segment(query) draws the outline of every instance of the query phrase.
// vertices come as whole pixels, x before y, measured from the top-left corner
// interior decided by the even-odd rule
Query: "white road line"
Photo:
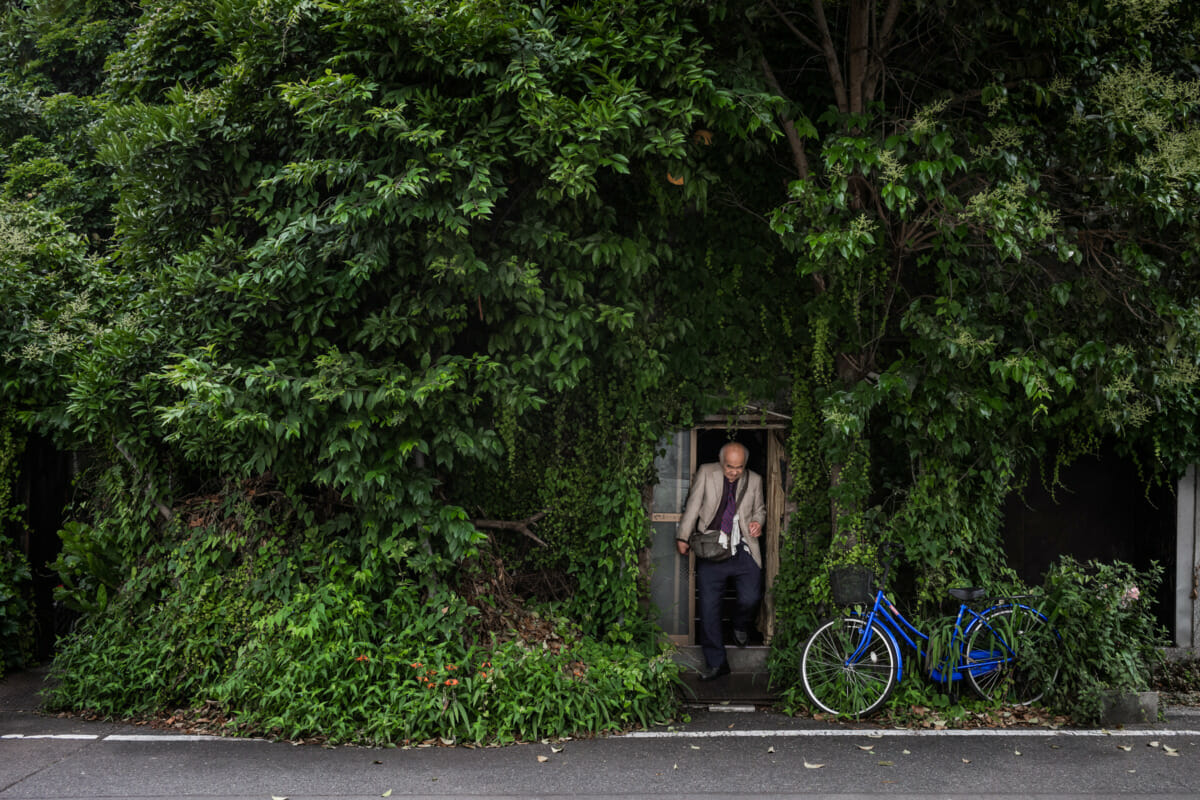
[[[611,736],[615,739],[676,739],[842,737],[866,738],[905,737],[998,737],[1021,738],[1083,737],[1116,737],[1159,738],[1200,737],[1200,730],[1150,729],[1045,729],[1019,728],[997,729],[880,729],[831,729],[784,729],[685,731],[638,731]],[[170,742],[264,742],[269,740],[263,739],[181,734],[1,734],[0,740],[54,740],[155,743]]]
[[[100,738],[98,735],[80,734],[5,734],[0,737],[0,739],[8,740],[15,739],[47,739],[70,740],[96,740]]]
[[[879,729],[833,729],[733,730],[697,731],[641,731],[628,733],[614,738],[661,739],[678,738],[682,739],[721,738],[734,737],[747,738],[794,737],[846,737],[869,738],[898,737],[1139,737],[1200,737],[1200,730],[1142,729],[1122,729],[1118,730],[1096,729],[944,729],[940,730],[918,729]]]
[[[267,741],[262,739],[183,734],[115,734],[105,735],[79,734],[5,734],[0,736],[1,740],[63,740],[86,741],[137,742],[236,742]]]
[[[134,742],[173,742],[182,741],[189,742],[232,741],[247,742],[260,740],[210,735],[178,734],[179,735],[165,734],[114,734],[103,737],[103,741]]]

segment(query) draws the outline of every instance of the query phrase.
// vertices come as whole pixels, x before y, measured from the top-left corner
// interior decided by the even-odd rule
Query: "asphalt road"
[[[567,798],[574,800],[609,798],[839,797],[936,798],[1200,798],[1200,714],[1171,709],[1167,722],[1134,729],[916,732],[798,720],[762,711],[740,712],[695,710],[687,725],[618,736],[487,748],[425,747],[406,749],[332,747],[198,737],[125,725],[45,717],[11,701],[0,703],[0,800],[56,798],[288,798],[294,800],[329,798]]]

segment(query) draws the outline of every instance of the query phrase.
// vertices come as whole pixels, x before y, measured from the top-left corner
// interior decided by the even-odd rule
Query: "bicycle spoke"
[[[1037,612],[1019,605],[1008,607],[991,609],[969,630],[964,655],[964,667],[967,681],[980,697],[999,704],[1028,705],[1040,699],[1044,691],[1020,662],[1020,650],[1022,643],[1044,625],[1045,621]]]
[[[897,669],[897,658],[889,641],[875,628],[866,631],[864,621],[853,618],[829,621],[817,629],[806,644],[802,658],[802,674],[805,692],[817,708],[833,714],[859,716],[868,714],[880,707],[893,688]],[[865,631],[868,641],[856,657]]]

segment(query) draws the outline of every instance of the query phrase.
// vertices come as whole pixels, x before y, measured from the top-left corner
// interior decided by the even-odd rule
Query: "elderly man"
[[[690,550],[689,540],[695,531],[719,530],[728,535],[732,555],[724,561],[697,559],[696,571],[699,596],[700,641],[707,667],[700,675],[701,680],[712,680],[730,672],[723,641],[721,621],[721,600],[727,581],[734,580],[737,594],[737,606],[733,621],[733,639],[740,648],[746,645],[751,617],[762,593],[761,555],[758,541],[766,515],[761,476],[745,467],[749,455],[746,446],[730,441],[720,450],[719,463],[706,464],[697,469],[676,535],[678,552],[685,556]]]

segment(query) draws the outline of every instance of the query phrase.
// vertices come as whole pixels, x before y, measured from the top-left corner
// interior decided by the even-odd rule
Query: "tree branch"
[[[891,46],[891,42],[900,9],[900,0],[888,0],[882,23],[876,34],[873,49],[868,65],[864,93],[868,100],[874,99],[885,68],[885,59]]]
[[[152,483],[147,479],[143,491],[147,499],[151,501],[156,507],[162,517],[166,520],[170,520],[173,516],[171,510],[154,495]],[[140,481],[144,478],[144,474],[136,462],[124,447],[118,442],[114,438],[113,443],[115,448],[130,464],[135,469],[136,475],[136,480]]]
[[[823,0],[812,0],[812,5],[818,28],[821,33],[821,50],[824,54],[836,100],[839,110],[846,114],[850,109],[847,98],[846,89],[836,51],[828,25],[823,6]]]
[[[870,98],[865,95],[869,58],[869,37],[872,6],[870,0],[851,0],[848,36],[847,73],[846,79],[849,84],[849,110],[853,113],[860,113],[865,110],[867,102]]]
[[[822,52],[822,48],[815,42],[804,34],[776,5],[772,0],[767,0],[768,5],[796,38],[816,52]]]
[[[800,178],[807,179],[809,172],[807,159],[803,144],[793,120],[782,111],[778,116],[792,152],[793,160]],[[760,54],[759,63],[768,84],[774,93],[781,98],[785,97],[781,88],[765,56]]]
[[[539,521],[547,515],[545,510],[525,519],[517,521],[482,519],[472,519],[472,524],[479,528],[516,531],[529,538],[544,548],[548,544],[532,532],[529,527]]]

